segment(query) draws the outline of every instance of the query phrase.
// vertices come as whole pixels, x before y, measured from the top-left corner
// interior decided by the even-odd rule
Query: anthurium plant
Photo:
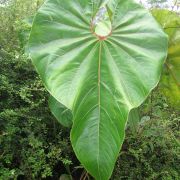
[[[139,107],[159,81],[162,69],[167,55],[168,39],[166,35],[149,12],[133,0],[111,0],[107,1],[97,0],[47,0],[39,10],[34,19],[27,48],[30,56],[35,67],[40,75],[45,86],[51,95],[50,101],[50,107],[53,113],[62,124],[71,128],[71,142],[76,155],[82,164],[93,177],[98,180],[105,180],[109,179],[111,175],[125,136],[125,129],[129,113],[133,109]]]

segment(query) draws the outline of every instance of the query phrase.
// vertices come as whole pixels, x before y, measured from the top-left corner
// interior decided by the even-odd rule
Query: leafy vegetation
[[[1,31],[0,38],[0,124],[0,179],[4,180],[13,179],[28,179],[32,180],[39,179],[50,179],[57,180],[62,175],[61,179],[70,177],[62,174],[72,174],[73,179],[93,179],[83,169],[73,153],[69,138],[69,130],[61,126],[51,114],[48,105],[48,95],[32,65],[30,60],[24,53],[21,42],[18,38],[22,35],[21,31],[24,27],[23,19],[34,14],[37,8],[36,0],[26,2],[18,0],[15,4],[0,10],[0,27]],[[128,128],[126,131],[127,135],[120,154],[113,174],[111,180],[129,179],[172,179],[178,180],[180,176],[180,155],[179,142],[180,136],[179,131],[180,124],[179,113],[163,94],[161,87],[158,87],[140,108],[140,123],[135,132],[133,132]]]
[[[54,0],[50,1],[46,1],[38,11],[34,19],[27,48],[33,63],[41,77],[46,88],[55,99],[72,111],[73,117],[73,124],[71,130],[71,142],[74,150],[77,157],[90,174],[96,179],[101,180],[106,180],[110,178],[117,158],[125,136],[125,129],[129,113],[133,108],[137,108],[147,97],[151,91],[157,84],[160,78],[163,64],[167,54],[168,41],[167,36],[158,25],[150,13],[132,0],[121,1],[113,0],[102,4],[102,1],[92,0],[94,1],[84,0],[83,2],[79,0],[65,2],[61,0],[57,1]],[[98,29],[105,29],[104,33]]]
[[[167,10],[158,10],[154,9],[152,12],[154,16],[161,25],[166,33],[168,34],[169,38],[169,45],[168,56],[165,65],[164,71],[161,82],[161,89],[164,93],[172,105],[179,110],[180,110],[180,18],[177,14],[176,12],[171,12]]]
[[[145,179],[149,180],[153,179],[162,180],[160,179],[166,180],[173,179],[178,180],[180,176],[179,164],[180,156],[180,136],[179,132],[180,128],[180,117],[178,112],[174,110],[168,105],[165,97],[161,93],[161,89],[156,89],[152,94],[150,98],[140,107],[140,123],[135,133],[128,128],[126,138],[121,151],[112,179],[118,180],[121,179],[125,180],[136,179]]]
[[[67,172],[66,168],[71,164],[72,152],[68,139],[64,139],[64,137],[67,133],[67,131],[60,127],[57,122],[52,116],[49,111],[47,99],[47,93],[43,87],[42,84],[33,68],[30,60],[23,53],[23,49],[21,49],[19,39],[18,41],[19,31],[22,28],[21,21],[25,17],[31,15],[27,9],[29,8],[36,9],[32,4],[26,4],[22,1],[16,4],[1,10],[2,20],[0,26],[3,30],[1,34],[1,41],[2,43],[0,51],[0,73],[1,71],[0,80],[0,130],[0,179],[4,180],[21,178],[26,179],[38,179],[52,176],[58,178],[61,173]],[[60,171],[56,173],[55,170],[60,168]]]

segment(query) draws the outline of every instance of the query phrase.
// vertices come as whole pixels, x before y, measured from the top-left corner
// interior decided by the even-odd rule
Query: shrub
[[[71,158],[73,157],[69,140],[63,138],[68,131],[63,129],[49,112],[47,97],[47,93],[43,87],[39,78],[34,69],[29,59],[23,54],[23,50],[20,46],[18,38],[21,27],[21,20],[25,17],[31,15],[35,10],[33,4],[22,1],[16,1],[14,4],[0,11],[2,20],[0,24],[0,29],[3,30],[0,36],[0,40],[2,44],[0,51],[0,100],[0,179],[4,180],[9,179],[15,179],[18,177],[25,179],[39,179],[51,176],[58,178],[62,173],[67,173],[66,167],[68,167],[71,163]],[[33,11],[27,10],[28,8]]]
[[[177,140],[180,138],[179,134],[180,120],[178,112],[171,109],[166,102],[166,100],[157,89],[154,93],[152,97],[147,100],[140,109],[141,109],[141,122],[136,134],[132,133],[128,128],[127,134],[123,148],[116,165],[116,168],[114,172],[113,180],[133,180],[131,179],[145,180],[143,179],[150,180],[154,179],[161,180],[178,180],[180,176],[180,172],[179,167],[180,163],[180,142]]]
[[[12,5],[0,10],[0,69],[0,163],[0,180],[17,179],[33,180],[38,179],[49,179],[58,180],[61,174],[67,173],[71,173],[74,179],[79,180],[83,169],[77,170],[80,165],[75,156],[72,150],[68,136],[70,130],[62,128],[50,113],[47,103],[47,93],[42,84],[29,59],[24,55],[19,38],[19,33],[22,28],[22,20],[28,16],[31,16],[36,10],[36,0],[30,1],[18,0],[16,6]],[[131,133],[127,128],[127,136],[123,146],[123,149],[116,164],[112,180],[136,180],[153,179],[178,180],[180,176],[179,165],[180,167],[179,141],[176,139],[179,139],[179,114],[169,107],[165,99],[157,88],[154,95],[148,99],[141,109],[142,122],[136,134]]]

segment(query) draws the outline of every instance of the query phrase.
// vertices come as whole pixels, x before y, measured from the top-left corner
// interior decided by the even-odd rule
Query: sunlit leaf
[[[168,34],[169,38],[169,46],[168,55],[165,68],[164,67],[164,72],[162,78],[161,84],[161,88],[164,93],[167,97],[170,102],[175,108],[179,109],[180,107],[180,17],[177,13],[166,10],[157,10],[157,9],[152,11],[152,12],[154,16],[161,25],[166,33]]]

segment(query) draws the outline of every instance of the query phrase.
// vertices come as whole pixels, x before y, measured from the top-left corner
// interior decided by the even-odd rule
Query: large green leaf
[[[66,127],[71,127],[72,123],[72,112],[58,101],[52,96],[50,94],[49,99],[49,107],[52,113],[56,118],[60,124]],[[33,22],[34,16],[30,16],[32,17],[27,18],[22,21],[22,24],[21,29],[19,33],[19,41],[21,42],[21,46],[25,48],[23,49],[26,49],[26,45],[28,41],[30,34]],[[25,51],[26,53],[26,50]]]
[[[108,14],[111,10],[112,14],[110,18],[112,22],[112,33],[107,37],[100,37],[92,31],[92,22],[102,4],[102,0],[78,0],[68,1],[58,0],[48,0],[40,9],[35,17],[28,46],[32,60],[46,87],[53,97],[73,112],[73,124],[71,132],[71,140],[73,148],[78,158],[90,174],[98,180],[106,180],[110,177],[124,138],[126,124],[130,110],[138,106],[143,102],[150,92],[157,84],[159,80],[163,64],[166,57],[167,45],[167,37],[153,18],[150,13],[132,0],[112,0],[108,9]]]
[[[180,109],[180,16],[176,12],[172,12],[167,10],[162,10],[156,9],[152,11],[152,13],[157,20],[161,25],[166,33],[168,34],[169,38],[169,43],[168,56],[166,62],[166,67],[163,74],[162,78],[161,85],[162,90],[167,97],[171,104],[172,106],[173,104],[175,108]]]

